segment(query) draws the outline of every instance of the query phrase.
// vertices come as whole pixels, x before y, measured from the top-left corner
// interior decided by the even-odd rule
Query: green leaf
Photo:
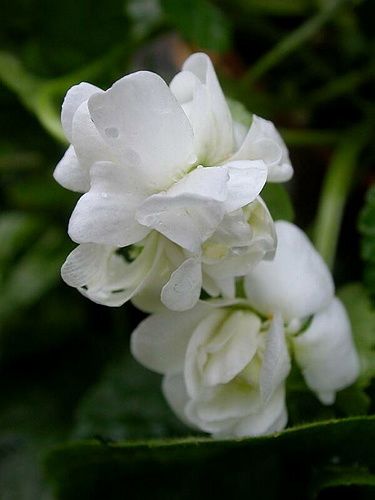
[[[60,281],[60,268],[64,260],[67,253],[67,242],[64,233],[56,228],[51,227],[33,244],[27,250],[18,260],[16,264],[8,271],[0,282],[0,291],[1,295],[0,310],[0,322],[5,321],[9,316],[17,311],[34,303],[45,293]]]
[[[77,442],[63,445],[51,451],[46,460],[46,472],[58,499],[117,499],[126,492],[127,498],[183,498],[213,498],[216,494],[222,498],[235,493],[235,497],[277,499],[281,490],[284,495],[294,493],[293,498],[306,498],[306,484],[310,483],[315,467],[321,464],[328,464],[332,461],[350,465],[354,462],[363,467],[374,467],[373,443],[375,436],[375,416],[345,419],[311,424],[293,428],[274,435],[238,440],[218,440],[197,437],[169,440],[133,441],[103,444],[96,441]]]
[[[274,183],[267,183],[261,192],[261,196],[265,202],[274,220],[279,220],[294,221],[294,211],[289,194],[284,186],[280,184]]]
[[[368,294],[364,287],[359,283],[353,283],[345,286],[338,291],[338,296],[343,302],[346,307],[352,326],[354,340],[359,354],[361,365],[361,373],[357,383],[362,387],[367,387],[372,379],[375,375],[375,311],[372,307]]]
[[[364,283],[370,293],[373,300],[375,300],[375,186],[372,186],[367,193],[365,204],[359,216],[358,228],[362,236],[361,247],[361,254],[365,264],[364,271]]]
[[[327,489],[331,489],[341,487],[354,487],[352,486],[375,488],[375,475],[370,473],[366,467],[353,467],[331,466],[325,468],[317,473],[312,488],[312,495],[314,499],[321,492]]]
[[[161,392],[161,377],[147,370],[137,363],[129,354],[126,353],[118,359],[110,364],[97,384],[92,388],[81,402],[77,412],[77,425],[73,435],[77,438],[89,438],[95,436],[100,436],[105,439],[116,440],[136,438],[162,437],[185,434],[190,431],[179,422],[170,409],[164,399]]]
[[[193,43],[202,49],[208,49],[220,52],[226,51],[230,48],[231,42],[231,28],[227,17],[222,13],[220,9],[207,0],[162,0],[161,4],[168,20],[188,41]]]

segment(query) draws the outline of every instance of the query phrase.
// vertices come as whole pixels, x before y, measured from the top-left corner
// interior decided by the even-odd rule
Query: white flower
[[[292,351],[298,364],[301,368],[307,384],[317,395],[324,404],[333,404],[336,392],[352,384],[359,375],[359,359],[353,343],[350,324],[344,308],[339,300],[334,297],[334,287],[332,278],[326,265],[302,231],[292,224],[282,221],[275,223],[278,242],[275,258],[272,262],[261,262],[245,277],[245,290],[248,301],[257,310],[266,315],[273,314],[277,311],[282,314]],[[304,329],[307,320],[311,321]]]
[[[254,115],[249,129],[233,120],[227,103],[223,95],[211,62],[205,54],[199,53],[191,56],[185,61],[182,71],[175,76],[170,85],[172,91],[183,108],[191,123],[194,133],[195,150],[204,165],[214,165],[226,158],[230,161],[239,160],[261,160],[266,163],[268,172],[267,181],[280,182],[289,180],[293,176],[293,171],[286,146],[273,124],[269,121]]]
[[[150,316],[137,327],[131,337],[131,349],[135,358],[148,368],[165,375],[163,381],[163,390],[166,398],[177,415],[187,424],[219,437],[234,437],[258,435],[280,430],[286,425],[287,417],[285,402],[284,381],[290,370],[290,365],[281,318],[278,314],[270,321],[263,322],[260,317],[239,303],[235,306],[219,307],[205,303],[201,303],[187,313],[166,312]]]
[[[218,229],[204,244],[200,252],[194,254],[185,250],[154,231],[136,245],[122,249],[116,247],[88,243],[79,245],[68,257],[62,268],[62,276],[65,282],[95,302],[109,306],[120,306],[131,298],[138,308],[148,312],[156,312],[163,308],[163,304],[170,309],[181,311],[193,307],[199,299],[202,287],[210,296],[235,297],[235,277],[245,275],[261,258],[273,258],[276,242],[273,221],[264,203],[258,198],[244,209],[226,215]],[[129,262],[122,256],[126,251]]]
[[[66,95],[62,111],[62,123],[67,137],[72,144],[55,170],[55,178],[65,187],[83,193],[70,219],[69,233],[73,240],[82,245],[70,255],[63,269],[63,277],[67,283],[78,288],[91,299],[107,305],[120,305],[141,291],[149,296],[148,287],[163,289],[161,297],[164,304],[175,310],[183,310],[193,307],[199,297],[202,286],[211,295],[234,296],[234,278],[246,274],[260,259],[272,257],[276,244],[272,221],[266,208],[258,196],[267,178],[274,170],[282,172],[287,154],[281,139],[271,126],[261,128],[256,117],[242,144],[237,144],[238,134],[210,60],[205,54],[195,54],[186,61],[184,69],[171,84],[172,92],[161,78],[150,72],[139,72],[124,77],[105,92],[87,82],[74,87]],[[165,237],[175,257],[165,256],[169,273],[149,279],[156,269],[151,264],[159,258],[150,251],[137,262],[143,263],[143,268],[135,262],[130,265],[116,256],[117,249],[132,245],[143,246],[153,232]],[[183,93],[186,102],[179,104],[173,94],[180,99]],[[91,268],[95,254],[95,274],[85,267]],[[153,245],[155,252],[159,250],[159,245]]]

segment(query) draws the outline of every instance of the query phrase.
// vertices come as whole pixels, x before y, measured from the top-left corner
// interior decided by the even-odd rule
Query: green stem
[[[322,10],[303,24],[293,32],[284,38],[275,46],[255,63],[245,74],[242,80],[243,86],[248,86],[252,84],[266,73],[270,69],[278,64],[290,54],[301,46],[305,42],[313,36],[325,23],[331,19],[341,5],[348,0],[333,0],[331,1],[326,1]]]
[[[358,87],[374,76],[375,72],[375,64],[370,64],[360,70],[350,72],[331,81],[313,93],[308,100],[308,105],[313,106],[333,99],[351,92]]]
[[[324,180],[319,203],[316,220],[314,227],[314,243],[316,248],[320,253],[331,270],[333,267],[343,214],[345,203],[353,182],[354,175],[356,170],[358,157],[368,137],[368,127],[363,127],[353,130],[343,138],[335,151],[327,173]]]

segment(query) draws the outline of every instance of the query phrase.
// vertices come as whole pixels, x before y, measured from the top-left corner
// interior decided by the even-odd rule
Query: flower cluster
[[[287,181],[293,173],[286,146],[272,123],[254,115],[248,129],[232,116],[210,60],[205,54],[193,54],[168,86],[157,74],[143,71],[125,76],[105,92],[86,82],[71,88],[62,105],[62,126],[71,145],[54,171],[55,179],[66,188],[82,193],[70,219],[69,235],[78,245],[68,257],[62,269],[63,279],[93,301],[110,306],[119,306],[130,300],[142,310],[153,313],[133,333],[131,343],[133,355],[145,366],[164,375],[163,390],[166,398],[178,416],[189,425],[217,436],[248,436],[279,430],[286,425],[285,384],[293,358],[300,367],[308,385],[324,404],[332,404],[337,391],[350,384],[358,377],[359,366],[345,309],[334,296],[334,287],[329,271],[304,234],[294,225],[280,221],[275,224],[260,194],[266,182]],[[243,278],[245,297],[235,296],[239,278]],[[200,301],[203,290],[209,299]]]

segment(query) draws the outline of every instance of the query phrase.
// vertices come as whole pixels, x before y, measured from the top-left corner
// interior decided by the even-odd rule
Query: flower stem
[[[313,239],[315,246],[326,262],[330,269],[333,267],[343,214],[344,206],[352,185],[357,165],[358,157],[368,137],[368,127],[362,126],[353,130],[342,139],[334,153],[323,183],[314,229],[314,235]]]
[[[270,69],[279,63],[316,33],[326,22],[330,20],[340,6],[348,0],[332,0],[324,3],[324,8],[294,31],[284,38],[262,57],[245,73],[241,83],[245,86],[251,85],[262,76]]]

